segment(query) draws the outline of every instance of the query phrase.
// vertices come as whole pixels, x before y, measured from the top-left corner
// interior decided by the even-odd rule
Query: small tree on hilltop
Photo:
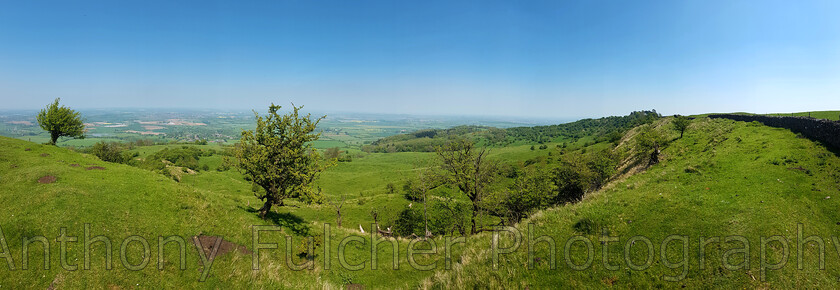
[[[679,115],[676,115],[672,121],[672,123],[674,126],[676,130],[680,132],[680,138],[682,138],[685,131],[690,123],[690,119],[687,117]]]
[[[59,106],[60,98],[56,98],[54,102],[49,105],[37,115],[37,120],[41,128],[50,133],[50,140],[49,144],[55,145],[59,137],[67,137],[83,139],[85,127],[79,113],[65,106]]]
[[[313,120],[309,114],[302,117],[298,113],[302,107],[293,107],[293,111],[285,115],[281,115],[276,112],[282,107],[272,104],[269,108],[269,113],[264,117],[255,112],[257,123],[256,130],[243,130],[239,144],[234,154],[237,160],[237,166],[246,177],[261,190],[255,191],[255,195],[265,203],[259,210],[259,215],[262,219],[269,213],[273,205],[283,206],[284,198],[297,198],[306,202],[320,201],[320,193],[310,187],[311,182],[330,164],[321,162],[321,158],[315,149],[313,150],[311,142],[319,139],[320,133],[313,133],[317,125],[325,116]]]

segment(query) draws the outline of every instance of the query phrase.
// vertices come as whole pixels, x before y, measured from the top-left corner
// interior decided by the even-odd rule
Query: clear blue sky
[[[265,109],[269,103],[306,105],[309,110],[389,113],[516,116],[563,118],[625,114],[633,110],[654,108],[665,114],[736,111],[767,112],[840,109],[840,1],[675,1],[350,1],[0,1],[0,109],[40,108],[56,97],[75,108],[140,107]]]

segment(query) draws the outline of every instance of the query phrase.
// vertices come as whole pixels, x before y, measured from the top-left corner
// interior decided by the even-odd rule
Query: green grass
[[[435,263],[436,271],[420,271],[410,268],[406,256],[408,240],[400,239],[400,270],[392,270],[390,244],[377,246],[379,270],[371,270],[370,260],[362,271],[340,270],[336,247],[345,236],[361,235],[366,244],[348,246],[347,259],[353,263],[365,261],[370,254],[370,210],[377,210],[383,216],[393,215],[409,205],[400,192],[390,196],[384,186],[393,182],[398,188],[434,158],[434,153],[362,153],[352,149],[353,161],[336,164],[324,172],[316,184],[327,198],[348,197],[343,208],[343,227],[335,227],[335,209],[328,204],[310,205],[292,201],[287,207],[276,208],[270,220],[260,220],[254,212],[260,205],[247,182],[234,170],[219,172],[212,170],[185,176],[180,184],[155,172],[100,161],[92,156],[0,136],[0,202],[4,203],[0,224],[17,270],[0,269],[0,286],[16,288],[48,288],[51,284],[66,288],[106,287],[137,288],[179,287],[194,288],[328,288],[354,283],[386,288],[558,288],[599,288],[611,285],[623,288],[683,287],[702,288],[833,288],[840,273],[840,260],[831,238],[839,232],[840,157],[813,142],[782,129],[726,120],[695,119],[682,140],[672,130],[668,138],[674,139],[662,152],[663,161],[643,172],[612,183],[600,191],[591,193],[582,202],[541,211],[516,226],[526,234],[528,222],[536,226],[536,235],[547,235],[556,239],[557,269],[549,270],[546,244],[537,244],[536,256],[541,258],[534,270],[527,270],[526,240],[518,251],[502,256],[496,271],[489,253],[490,233],[480,234],[453,248],[453,270],[444,270],[443,237],[433,239],[441,251],[436,255],[418,255],[421,263]],[[217,258],[206,282],[198,282],[202,268],[190,237],[199,233],[221,236],[252,249],[251,225],[280,225],[283,232],[262,233],[261,242],[278,242],[279,250],[261,250],[260,271],[251,271],[251,255],[232,253]],[[107,235],[114,246],[114,270],[105,271],[101,244],[93,247],[91,270],[64,271],[60,266],[56,237],[61,227],[80,240],[68,249],[70,263],[83,265],[83,224],[91,223],[93,235]],[[323,245],[316,249],[315,270],[292,271],[286,267],[284,234],[292,236],[295,253],[302,236],[321,233],[324,223],[331,223],[331,270],[324,269]],[[624,264],[616,272],[602,267],[602,245],[597,241],[603,233],[621,238],[619,242],[608,244],[611,262],[624,261],[623,248],[631,236],[643,235],[655,243],[655,263],[645,271],[628,271]],[[750,269],[731,271],[720,267],[723,252],[736,244],[710,245],[706,251],[706,270],[698,269],[699,237],[741,235],[750,240]],[[681,282],[663,282],[660,276],[680,273],[660,263],[659,243],[670,234],[689,236],[689,270]],[[760,282],[760,236],[783,235],[791,242],[787,267],[766,272],[767,282]],[[124,269],[118,256],[121,241],[132,234],[148,239],[152,257],[148,268],[137,272]],[[571,271],[564,259],[565,240],[579,234],[593,241],[594,262],[587,271]],[[803,223],[806,235],[820,235],[825,241],[826,271],[816,270],[816,247],[806,247],[804,270],[796,269],[796,223]],[[492,159],[515,164],[557,152],[558,139],[545,150],[530,150],[530,143],[490,149]],[[187,270],[177,270],[177,252],[167,247],[165,271],[156,270],[157,236],[179,235],[187,239]],[[21,237],[44,234],[51,242],[51,270],[41,270],[41,245],[31,245],[29,270],[21,270]],[[143,156],[179,144],[135,148]],[[216,155],[199,160],[214,170],[222,158]],[[681,253],[674,246],[665,253],[673,262],[680,261]],[[142,257],[137,243],[129,250],[131,263]],[[633,246],[632,260],[644,260],[644,248]],[[575,245],[571,258],[580,264],[585,253]],[[568,150],[580,149],[589,139],[569,141]],[[41,184],[36,181],[44,175],[57,176],[57,183]],[[773,259],[780,257],[780,247],[774,243],[768,251]],[[604,142],[587,147],[593,150],[609,147]],[[103,166],[106,170],[84,170],[90,166]],[[190,145],[210,149],[217,145]],[[368,234],[357,231],[360,224]],[[504,246],[510,239],[501,237]]]
[[[531,287],[594,288],[612,285],[622,288],[678,288],[684,285],[700,288],[832,288],[840,274],[840,261],[831,239],[840,229],[837,195],[840,183],[840,159],[833,153],[809,140],[797,138],[789,131],[727,120],[698,119],[684,137],[663,150],[664,161],[642,173],[620,181],[604,190],[591,194],[581,203],[547,210],[519,224],[518,228],[527,234],[527,223],[536,225],[535,236],[548,235],[557,241],[557,270],[548,269],[548,249],[541,243],[535,255],[543,259],[533,271],[523,268],[528,259],[523,247],[513,254],[503,256],[500,262],[504,270],[494,271],[489,268],[492,262],[486,250],[471,251],[467,258],[472,261],[460,270],[437,276],[430,282],[439,286],[460,288],[483,287]],[[602,265],[602,246],[598,240],[603,233],[621,238],[619,242],[608,244],[611,263],[622,263],[625,243],[631,237],[639,235],[649,238],[654,244],[654,265],[645,271],[629,271],[625,263],[613,272]],[[706,269],[699,270],[699,237],[742,235],[750,241],[750,270],[729,271],[720,265],[724,250],[741,247],[736,243],[713,244],[706,249]],[[664,275],[678,275],[683,269],[672,270],[660,263],[660,244],[668,235],[684,235],[689,237],[688,269],[686,278],[678,282],[667,282],[660,279]],[[766,282],[760,281],[760,236],[783,235],[791,245],[787,266],[780,270],[766,270]],[[582,235],[594,243],[594,263],[587,271],[576,271],[567,266],[563,255],[565,242],[574,235]],[[805,236],[820,235],[826,243],[826,270],[819,271],[816,247],[806,246],[804,250],[804,270],[797,270],[796,235],[797,223],[803,223]],[[665,252],[672,262],[679,262],[682,256],[678,243]],[[632,261],[640,263],[645,260],[645,248],[642,244],[631,252]],[[781,246],[775,243],[766,251],[774,263],[781,257]],[[583,264],[586,250],[573,247],[571,253],[574,263]],[[489,233],[475,238],[477,244],[488,244]],[[574,224],[592,224],[591,230],[581,232]]]
[[[831,111],[812,111],[789,113],[770,113],[764,115],[773,116],[808,116],[819,119],[825,119],[837,121],[840,120],[840,111],[835,110]],[[691,117],[705,117],[711,114],[716,114],[714,113],[707,113],[703,114],[691,115]],[[739,114],[752,115],[752,113],[740,112],[736,112],[728,114]]]
[[[786,113],[777,113],[769,114],[767,115],[782,116],[810,116],[814,118],[823,119],[827,119],[837,121],[840,117],[840,111],[812,111],[810,112]]]
[[[434,273],[410,270],[403,254],[400,259],[401,270],[390,270],[390,252],[384,243],[380,248],[379,271],[348,272],[340,270],[326,271],[321,269],[324,257],[316,256],[317,269],[300,272],[286,269],[284,235],[294,235],[293,250],[300,242],[300,235],[320,233],[322,224],[317,219],[332,220],[325,208],[298,204],[278,210],[273,219],[263,221],[254,214],[256,200],[250,192],[250,187],[233,172],[205,172],[185,178],[184,183],[177,183],[159,174],[124,165],[103,162],[93,157],[76,153],[60,148],[0,137],[0,180],[0,200],[5,206],[0,223],[17,271],[0,270],[0,286],[46,288],[54,282],[58,287],[79,288],[96,285],[122,287],[183,287],[236,288],[248,285],[257,288],[319,288],[351,281],[364,284],[413,285]],[[201,268],[197,252],[190,242],[190,237],[200,233],[224,236],[226,240],[252,248],[251,225],[281,225],[284,231],[264,234],[260,242],[278,242],[279,250],[261,251],[261,272],[251,272],[251,256],[233,253],[217,258],[206,282],[198,282]],[[115,251],[112,270],[104,270],[103,246],[93,245],[91,257],[92,270],[65,271],[61,268],[56,239],[60,228],[65,227],[69,236],[76,236],[82,242],[85,222],[91,224],[93,236],[104,235],[110,238]],[[142,235],[149,243],[153,258],[147,268],[141,271],[130,271],[123,268],[119,256],[119,244],[130,235]],[[164,272],[156,270],[157,240],[158,235],[179,235],[187,240],[187,270],[177,270],[177,251],[167,248],[166,260],[170,262]],[[50,270],[38,270],[43,252],[38,243],[30,247],[30,270],[20,271],[21,238],[43,235],[52,241]],[[69,264],[83,265],[83,247],[80,242],[71,245],[68,249]],[[368,247],[348,247],[348,262],[363,261],[370,251]],[[360,232],[333,227],[330,239],[334,249],[344,237]],[[130,262],[137,263],[143,255],[138,243],[129,252]],[[50,184],[41,184],[36,181],[46,175],[57,176],[57,182]],[[333,251],[331,265],[339,265],[337,253]],[[106,170],[84,170],[89,166],[103,166]],[[379,196],[367,205],[374,206],[384,197]],[[400,246],[404,254],[407,243],[402,242]],[[83,167],[70,167],[79,163]],[[349,211],[355,206],[348,204]],[[362,235],[366,241],[370,236]]]

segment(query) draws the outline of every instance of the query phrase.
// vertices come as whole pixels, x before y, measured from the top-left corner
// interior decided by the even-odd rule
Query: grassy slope
[[[302,272],[286,268],[284,235],[292,235],[294,239],[291,248],[296,251],[302,234],[320,234],[322,224],[300,216],[318,216],[318,208],[294,208],[282,209],[268,221],[259,220],[246,203],[255,201],[247,186],[243,189],[231,185],[242,182],[231,173],[210,172],[193,176],[204,187],[196,187],[187,182],[179,184],[156,173],[118,164],[106,163],[92,157],[53,147],[0,137],[0,200],[4,208],[0,223],[17,271],[0,270],[0,286],[46,288],[52,283],[62,287],[80,288],[95,285],[111,285],[121,287],[181,286],[230,288],[245,285],[261,288],[321,287],[329,285],[340,285],[349,281],[367,284],[384,284],[404,287],[415,284],[432,273],[409,270],[404,256],[400,257],[401,270],[370,271],[369,267],[360,273],[340,270],[323,271],[323,255],[316,255],[316,269]],[[252,248],[251,225],[282,225],[284,232],[262,234],[261,242],[278,242],[280,249],[261,252],[262,271],[251,271],[251,256],[235,253],[218,257],[206,282],[198,282],[201,268],[197,251],[189,242],[192,235],[200,233],[223,236],[228,240]],[[66,227],[69,236],[78,237],[79,242],[71,244],[68,250],[70,264],[83,265],[84,223],[91,223],[92,236],[105,235],[111,239],[113,271],[104,270],[103,248],[99,243],[92,246],[91,270],[64,271],[60,265],[58,244],[55,240],[61,227]],[[152,259],[146,270],[136,272],[123,269],[119,254],[120,243],[129,235],[140,235],[149,242]],[[177,253],[174,246],[167,246],[165,271],[155,270],[159,236],[179,235],[187,240],[187,270],[177,270]],[[21,271],[21,237],[46,236],[51,242],[50,270],[41,270],[43,252],[39,243],[30,247],[30,265],[28,270]],[[370,242],[364,246],[348,246],[347,260],[352,263],[363,261],[370,252]],[[341,239],[360,232],[332,227],[331,247],[335,249]],[[380,244],[379,269],[389,269],[391,265],[389,244]],[[143,254],[139,243],[129,248],[130,263],[139,263]],[[58,176],[57,183],[40,184],[35,181],[46,175]],[[93,165],[107,167],[103,171],[83,169]],[[340,265],[334,249],[331,255],[332,265]],[[335,215],[319,216],[330,221]],[[402,254],[407,242],[400,243]],[[43,152],[51,155],[41,158]],[[83,167],[70,167],[75,163]],[[362,235],[368,242],[370,236]]]
[[[806,112],[786,113],[770,113],[764,115],[775,116],[810,116],[814,118],[821,119],[826,119],[835,121],[840,120],[840,111],[810,111]],[[715,113],[707,113],[703,114],[691,115],[691,117],[704,117]],[[751,114],[753,113],[738,112],[729,114]]]
[[[411,271],[405,258],[406,240],[401,241],[400,271],[389,270],[391,254],[387,244],[379,245],[379,270],[348,271],[339,269],[335,250],[330,256],[334,270],[322,270],[323,257],[316,256],[317,269],[300,272],[287,270],[281,249],[286,245],[279,234],[263,234],[264,240],[280,242],[279,251],[263,251],[261,263],[266,270],[252,273],[250,255],[229,254],[216,261],[207,283],[197,283],[200,268],[196,251],[188,244],[187,270],[154,271],[155,259],[141,273],[123,270],[118,253],[114,256],[114,271],[103,271],[100,247],[94,246],[93,270],[69,272],[60,269],[57,244],[53,242],[51,271],[33,270],[40,262],[40,246],[32,246],[30,270],[20,271],[20,237],[42,234],[54,241],[60,227],[82,240],[84,222],[91,222],[94,234],[110,235],[116,254],[121,240],[133,233],[148,238],[154,259],[157,251],[156,235],[178,234],[187,238],[199,232],[218,235],[251,248],[251,225],[281,225],[294,239],[295,249],[302,233],[318,233],[323,222],[334,222],[335,211],[327,205],[288,207],[278,209],[273,221],[261,221],[250,211],[258,207],[248,185],[234,171],[220,172],[211,171],[185,177],[180,184],[148,171],[106,162],[58,148],[0,137],[0,193],[5,210],[0,220],[18,271],[0,270],[1,285],[45,287],[54,281],[63,286],[109,285],[127,286],[179,285],[209,287],[249,286],[266,288],[339,285],[349,282],[397,287],[437,284],[445,286],[555,286],[559,285],[602,286],[610,281],[622,287],[675,286],[658,280],[659,275],[679,272],[665,269],[658,262],[644,272],[608,271],[601,266],[598,234],[607,229],[611,235],[622,237],[622,242],[611,244],[611,261],[622,261],[623,242],[630,236],[644,234],[656,243],[658,261],[658,244],[668,233],[687,235],[691,238],[690,272],[682,284],[715,286],[760,285],[750,277],[758,277],[758,234],[785,234],[794,242],[796,222],[804,222],[806,235],[819,234],[826,239],[828,271],[818,272],[812,262],[800,273],[795,266],[796,245],[792,243],[790,263],[782,272],[769,272],[768,277],[772,286],[831,285],[840,270],[829,236],[837,234],[837,197],[823,199],[838,192],[838,156],[785,130],[723,120],[697,119],[683,138],[663,151],[665,161],[643,173],[619,182],[578,204],[546,210],[527,221],[538,225],[537,234],[548,234],[557,240],[558,270],[547,270],[545,262],[529,272],[523,266],[528,257],[521,253],[507,257],[499,271],[490,271],[487,234],[468,239],[468,246],[455,246],[453,257],[457,264],[454,271]],[[370,154],[348,163],[341,163],[324,173],[318,184],[327,196],[349,194],[344,209],[344,228],[332,228],[331,245],[335,249],[342,237],[359,233],[355,228],[362,223],[369,232],[369,210],[391,211],[407,206],[402,197],[384,194],[387,182],[397,183],[413,175],[413,168],[423,166],[432,153]],[[710,245],[706,270],[698,271],[696,253],[698,236],[741,234],[751,239],[752,270],[730,272],[719,267],[721,252]],[[594,271],[570,271],[563,260],[563,241],[578,232],[572,226],[584,218],[594,221],[595,229],[585,235],[595,241]],[[550,150],[530,150],[530,144],[492,149],[492,156],[512,163],[547,154],[556,144],[549,144]],[[369,245],[349,248],[348,261],[363,261],[369,251]],[[88,171],[68,166],[72,163],[103,165],[106,171]],[[34,181],[46,174],[58,176],[58,183],[43,185]],[[70,258],[83,260],[79,242],[70,249]],[[441,255],[420,258],[444,268]],[[538,246],[537,256],[547,257],[544,247]],[[213,165],[218,155],[201,159]],[[443,238],[436,238],[439,249],[444,243]],[[805,255],[816,256],[810,247]],[[174,261],[176,255],[169,253],[168,260]],[[699,173],[686,173],[688,167]]]
[[[584,202],[545,211],[518,225],[526,234],[527,223],[536,224],[535,236],[549,235],[557,241],[557,270],[548,269],[548,253],[546,244],[538,244],[536,256],[543,259],[534,270],[527,270],[526,242],[515,254],[502,257],[500,270],[493,272],[488,252],[489,234],[474,238],[471,244],[484,246],[474,248],[464,259],[470,261],[461,270],[439,274],[425,283],[454,287],[484,286],[601,287],[609,285],[633,288],[696,286],[713,288],[758,287],[834,287],[840,272],[840,261],[831,239],[840,229],[837,194],[840,187],[840,158],[812,141],[798,138],[787,130],[726,120],[697,119],[683,137],[663,150],[665,161],[642,173],[618,182],[607,189],[590,195]],[[728,271],[721,266],[721,254],[728,249],[741,247],[739,243],[712,244],[706,248],[706,270],[700,270],[698,257],[699,237],[742,235],[750,240],[750,270]],[[687,278],[674,284],[660,280],[662,275],[674,275],[682,272],[664,267],[660,262],[660,243],[671,234],[689,236],[689,268]],[[767,282],[760,282],[760,236],[783,235],[790,243],[788,263],[781,271],[766,271]],[[646,271],[628,271],[623,256],[625,241],[636,235],[647,236],[654,244],[656,262]],[[572,271],[563,259],[565,240],[576,235],[583,235],[594,243],[594,262],[588,271]],[[805,236],[820,235],[826,242],[826,271],[817,270],[818,253],[815,246],[805,246],[804,270],[796,270],[796,223],[803,223]],[[602,263],[602,249],[599,238],[602,233],[621,237],[621,242],[609,244],[610,262],[622,264],[618,271],[606,270]],[[581,265],[585,260],[585,250],[579,242],[571,251],[572,260]],[[637,264],[644,262],[646,248],[642,245],[633,247],[632,258]],[[782,247],[772,242],[767,251],[771,262],[779,261]],[[680,262],[681,256],[678,241],[666,253],[673,263]],[[586,218],[596,225],[588,232],[576,230],[574,225]],[[732,263],[737,265],[739,256],[735,255]]]

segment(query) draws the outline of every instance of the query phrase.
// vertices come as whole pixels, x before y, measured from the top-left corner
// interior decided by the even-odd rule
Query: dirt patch
[[[39,155],[42,157],[48,157],[51,155],[47,153],[43,153]]]
[[[99,166],[89,166],[91,167],[87,167],[84,169],[89,170],[105,170],[106,168]]]
[[[25,148],[24,151],[31,151],[31,148]]]
[[[71,167],[80,167],[80,164],[77,164],[73,163],[75,164],[70,164]]]
[[[51,283],[49,287],[46,289],[51,290],[55,290],[59,285],[63,284],[64,280],[64,278],[62,274],[60,272],[54,279]]]
[[[18,165],[17,164],[13,164],[9,167],[13,169],[18,167]]]
[[[54,176],[49,175],[42,177],[39,179],[38,180],[39,183],[44,184],[49,184],[55,182],[57,178]]]
[[[236,244],[222,239],[219,245],[216,253],[216,257],[218,257],[235,250],[242,254],[251,254],[253,253],[244,246]],[[204,250],[205,255],[209,258],[214,246],[215,246],[217,239],[220,239],[222,237],[213,236],[199,235],[197,237],[200,244],[196,244]],[[195,243],[195,239],[193,239],[194,243]]]

